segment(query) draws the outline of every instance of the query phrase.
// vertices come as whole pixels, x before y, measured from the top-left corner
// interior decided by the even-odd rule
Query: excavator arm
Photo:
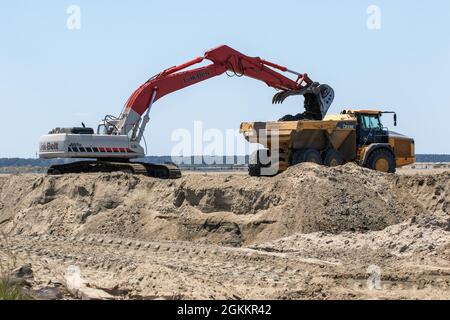
[[[148,121],[148,114],[154,102],[166,95],[230,71],[233,75],[250,77],[264,82],[269,86],[282,91],[274,96],[273,103],[281,103],[290,95],[308,93],[318,95],[320,103],[320,93],[319,84],[314,82],[305,74],[301,74],[284,67],[257,57],[250,57],[224,45],[206,52],[203,57],[199,57],[180,65],[169,68],[151,78],[137,89],[128,100],[124,110],[121,115],[119,124],[116,128],[119,134],[127,134],[133,130],[133,135],[137,134],[138,128],[140,132],[137,140],[139,140]],[[208,65],[184,71],[182,70],[202,62],[206,59],[212,62]],[[274,69],[295,74],[297,79],[293,80],[274,70]]]

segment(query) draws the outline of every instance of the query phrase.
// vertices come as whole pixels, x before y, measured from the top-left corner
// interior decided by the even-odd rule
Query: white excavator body
[[[39,156],[44,159],[63,158],[70,158],[125,159],[143,158],[145,155],[144,149],[137,143],[131,141],[127,135],[114,135],[92,134],[56,133],[42,136],[40,140],[40,145]]]

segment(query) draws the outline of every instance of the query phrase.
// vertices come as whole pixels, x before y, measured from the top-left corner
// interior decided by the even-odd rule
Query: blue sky
[[[398,111],[399,125],[395,130],[415,138],[417,153],[450,153],[450,101],[448,76],[450,72],[450,3],[446,1],[325,1],[139,1],[135,0],[125,1],[11,1],[0,2],[0,108],[2,114],[1,157],[33,157],[37,151],[39,136],[57,126],[74,126],[83,121],[93,127],[106,114],[119,114],[124,103],[135,88],[154,74],[168,67],[185,62],[220,44],[227,44],[248,55],[262,57],[301,72],[307,72],[316,81],[329,84],[335,89],[336,99],[329,113],[337,113],[344,108],[378,108]],[[291,98],[281,106],[270,104],[274,90],[255,80],[222,76],[175,93],[162,99],[155,104],[146,134],[150,154],[168,154],[175,143],[171,141],[171,132],[178,127],[193,130],[193,121],[202,120],[204,128],[237,129],[241,121],[274,120],[288,113],[299,113],[302,109],[302,98]],[[81,30],[71,30],[66,27],[67,7],[73,3],[81,8]],[[381,30],[369,30],[366,25],[368,17],[366,10],[370,4],[381,8]]]

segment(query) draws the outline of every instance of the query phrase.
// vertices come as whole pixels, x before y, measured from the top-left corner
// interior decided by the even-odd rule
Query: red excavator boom
[[[156,101],[162,97],[173,92],[222,74],[226,72],[230,72],[238,76],[247,76],[264,82],[269,86],[284,92],[298,92],[309,87],[313,82],[308,78],[307,74],[301,74],[285,67],[265,60],[258,57],[249,57],[225,45],[223,45],[205,52],[204,57],[198,57],[181,65],[169,68],[151,78],[137,89],[131,96],[127,102],[121,117],[122,122],[119,126],[122,134],[127,134],[145,112]],[[184,71],[183,70],[189,67],[202,62],[206,59],[212,62],[208,65]],[[277,72],[273,68],[285,72],[289,72],[296,75],[297,79],[293,80]]]
[[[168,94],[216,76],[221,75],[227,71],[231,72],[239,76],[244,75],[264,82],[271,87],[282,90],[298,90],[312,83],[306,74],[301,74],[291,71],[285,67],[276,64],[262,59],[258,57],[249,57],[225,45],[223,45],[214,49],[207,51],[203,57],[196,58],[179,66],[175,66],[165,70],[150,79],[136,90],[129,99],[126,105],[126,109],[133,110],[139,114],[142,115],[149,106],[154,92],[156,92],[153,102]],[[275,68],[281,71],[294,73],[299,77],[296,81],[288,78],[268,67],[269,66]],[[200,63],[205,59],[212,61],[212,64],[186,71],[180,71],[196,64]]]

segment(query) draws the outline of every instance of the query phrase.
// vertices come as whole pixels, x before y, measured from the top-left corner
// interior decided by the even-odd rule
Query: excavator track
[[[106,173],[117,172],[122,172],[134,174],[138,174],[161,179],[177,179],[181,177],[181,170],[174,164],[161,164],[138,162],[121,162],[99,161],[78,161],[73,163],[53,165],[48,168],[47,174],[52,175],[57,175],[75,173],[97,173],[102,172]]]

